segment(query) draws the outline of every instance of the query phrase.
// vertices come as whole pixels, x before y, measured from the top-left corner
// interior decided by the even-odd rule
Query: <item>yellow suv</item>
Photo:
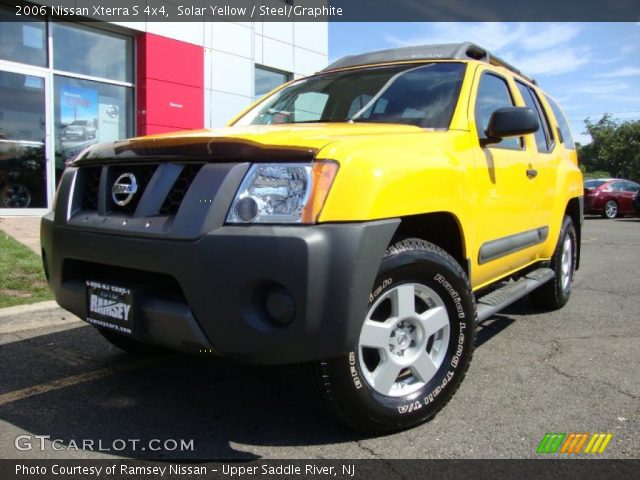
[[[156,345],[203,355],[224,355],[250,364],[307,363],[320,395],[336,418],[360,431],[391,432],[427,421],[454,395],[472,358],[476,325],[525,295],[544,309],[561,308],[568,300],[579,259],[582,218],[582,180],[569,127],[558,106],[532,80],[477,45],[466,43],[394,49],[343,58],[316,75],[290,82],[255,103],[223,129],[163,135],[90,146],[64,171],[54,210],[42,222],[43,259],[48,280],[59,304],[94,325],[107,340],[130,352],[145,352]]]

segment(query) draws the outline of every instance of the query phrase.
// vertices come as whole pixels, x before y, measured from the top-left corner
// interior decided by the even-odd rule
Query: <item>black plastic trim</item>
[[[455,44],[436,44],[388,49],[356,55],[345,56],[334,62],[320,72],[326,72],[346,68],[393,62],[428,60],[473,60],[482,61],[495,66],[500,66],[535,84],[535,80],[524,75],[521,71],[499,57],[493,55],[482,47],[471,42],[463,42]]]
[[[484,264],[488,262],[505,256],[520,250],[542,243],[547,239],[549,231],[549,227],[545,226],[486,242],[481,247],[478,256],[478,264]]]
[[[357,343],[368,300],[384,253],[400,222],[398,218],[371,222],[300,226],[221,226],[194,240],[175,240],[117,235],[107,232],[89,231],[56,224],[51,213],[42,219],[41,240],[50,276],[49,284],[59,305],[82,318],[86,315],[86,295],[84,283],[92,273],[117,272],[100,280],[136,289],[140,306],[140,340],[192,353],[211,348],[222,355],[249,363],[276,364],[317,360],[346,353]],[[295,319],[285,327],[268,317],[265,292],[272,291],[273,287],[285,289],[290,294],[295,306]],[[174,278],[183,296],[166,297],[158,286],[140,284],[135,280],[155,278]],[[88,265],[65,275],[65,264]],[[117,275],[125,270],[136,274]]]

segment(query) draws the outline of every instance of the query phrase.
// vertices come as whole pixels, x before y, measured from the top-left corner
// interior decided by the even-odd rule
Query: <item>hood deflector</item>
[[[74,166],[119,163],[123,161],[133,161],[142,163],[146,161],[160,162],[165,161],[169,162],[178,160],[182,163],[192,161],[203,161],[215,163],[222,162],[301,162],[313,160],[317,152],[315,148],[306,147],[270,146],[247,140],[234,138],[206,137],[189,137],[146,138],[134,139],[94,145],[86,150],[73,162]]]

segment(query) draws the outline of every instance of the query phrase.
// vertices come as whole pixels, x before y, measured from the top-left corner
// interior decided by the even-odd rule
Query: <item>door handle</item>
[[[531,168],[526,170],[526,174],[529,179],[532,179],[536,177],[538,173],[539,172],[535,169],[534,169]]]

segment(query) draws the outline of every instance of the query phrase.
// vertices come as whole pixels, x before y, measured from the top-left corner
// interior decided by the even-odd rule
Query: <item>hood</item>
[[[125,160],[163,160],[167,161],[186,160],[203,160],[211,162],[240,161],[265,162],[288,161],[310,161],[320,149],[333,142],[350,138],[415,133],[423,132],[421,128],[409,125],[370,123],[308,123],[261,126],[232,127],[182,132],[135,138],[121,141],[93,145],[81,153],[74,164],[102,163]]]

